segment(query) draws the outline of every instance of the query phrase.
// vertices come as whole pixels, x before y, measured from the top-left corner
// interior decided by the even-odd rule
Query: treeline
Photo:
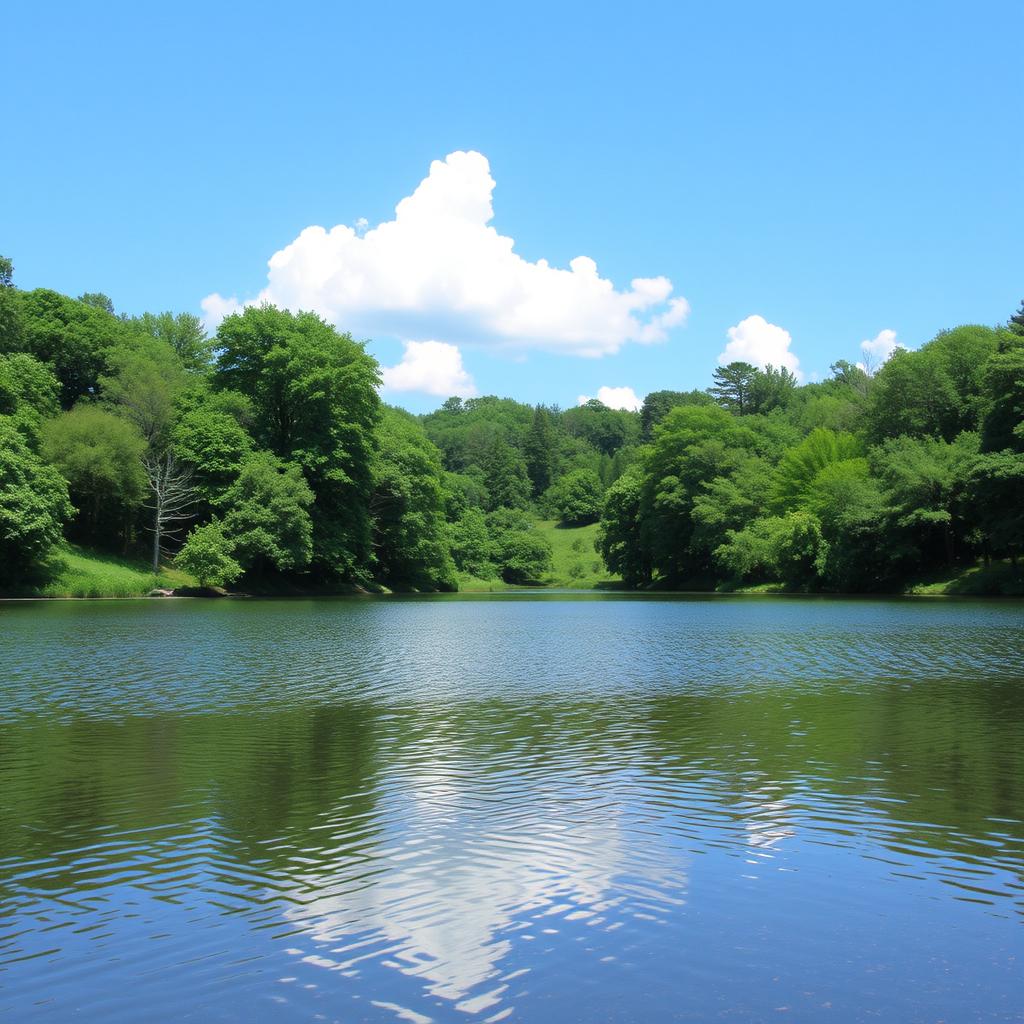
[[[294,314],[264,305],[226,318],[211,339],[191,314],[118,315],[102,293],[71,298],[47,289],[16,289],[9,259],[0,262],[0,585],[23,587],[53,571],[65,540],[113,553],[168,558],[206,584],[265,583],[278,576],[310,588],[346,583],[454,590],[465,577],[520,583],[543,581],[551,569],[551,548],[535,521],[549,517],[571,527],[600,521],[599,546],[608,568],[632,586],[708,586],[728,582],[778,582],[801,589],[886,590],[927,569],[991,556],[1017,559],[1024,536],[1024,306],[1005,328],[963,327],[944,333],[916,352],[899,351],[874,375],[841,361],[828,381],[800,386],[789,372],[735,363],[718,369],[709,391],[653,392],[638,413],[613,410],[595,401],[567,410],[496,398],[450,399],[434,413],[418,418],[379,401],[379,367],[362,345],[310,313]]]
[[[1024,544],[1024,304],[1005,328],[965,326],[945,331],[916,351],[898,350],[873,376],[846,361],[833,365],[831,379],[798,387],[789,373],[736,363],[718,369],[708,395],[648,396],[660,408],[649,417],[658,423],[630,469],[607,491],[599,543],[607,565],[631,585],[680,587],[765,582],[802,590],[889,591],[924,573],[982,559],[1009,558],[1015,566]]]
[[[604,489],[625,469],[622,452],[637,440],[637,417],[595,405],[566,413],[496,399],[452,400],[436,413],[421,419],[379,401],[379,367],[361,344],[311,314],[253,307],[224,320],[212,339],[191,314],[116,315],[109,297],[98,293],[72,298],[47,289],[16,289],[11,262],[0,261],[0,585],[25,589],[53,572],[65,539],[107,553],[151,556],[154,571],[166,556],[205,584],[266,583],[282,575],[303,586],[377,582],[423,589],[454,589],[461,574],[518,583],[543,580],[551,565],[551,546],[533,525],[540,506],[573,522],[596,521]]]

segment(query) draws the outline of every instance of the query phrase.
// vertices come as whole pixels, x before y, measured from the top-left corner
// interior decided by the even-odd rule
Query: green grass
[[[997,596],[1024,596],[1024,567],[1019,566],[1015,569],[1008,561],[994,561],[987,567],[980,563],[966,568],[961,567],[928,576],[909,584],[905,589],[905,593],[925,596],[950,595]]]
[[[581,527],[562,527],[554,520],[538,521],[537,528],[551,543],[553,554],[553,569],[547,582],[549,586],[586,589],[592,589],[600,585],[610,586],[620,582],[610,575],[594,545],[598,530],[597,523]]]
[[[478,593],[511,591],[519,588],[513,584],[509,584],[500,579],[482,579],[466,574],[459,574],[458,584],[460,593]]]
[[[123,598],[144,596],[157,587],[172,589],[176,587],[197,585],[194,578],[181,571],[165,567],[154,576],[147,563],[137,559],[123,558],[71,545],[54,552],[48,564],[46,577],[36,584],[29,584],[17,589],[17,596],[92,598]]]

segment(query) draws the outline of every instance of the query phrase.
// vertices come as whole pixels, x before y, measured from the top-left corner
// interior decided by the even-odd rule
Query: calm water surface
[[[1012,602],[513,597],[291,601],[0,604],[0,1016],[3,1020],[452,1022],[869,1021],[1024,1021],[1024,605]]]

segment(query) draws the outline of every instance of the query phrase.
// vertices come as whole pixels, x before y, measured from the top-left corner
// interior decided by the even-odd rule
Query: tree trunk
[[[152,571],[154,575],[158,574],[159,570],[160,547],[161,535],[161,510],[158,505],[155,515],[154,530]]]

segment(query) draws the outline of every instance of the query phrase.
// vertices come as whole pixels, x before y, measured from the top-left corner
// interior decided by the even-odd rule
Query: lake
[[[1024,604],[1016,602],[514,594],[288,601],[127,601],[0,604],[0,1017],[6,1020],[451,1022],[870,1021],[1024,1021]]]

